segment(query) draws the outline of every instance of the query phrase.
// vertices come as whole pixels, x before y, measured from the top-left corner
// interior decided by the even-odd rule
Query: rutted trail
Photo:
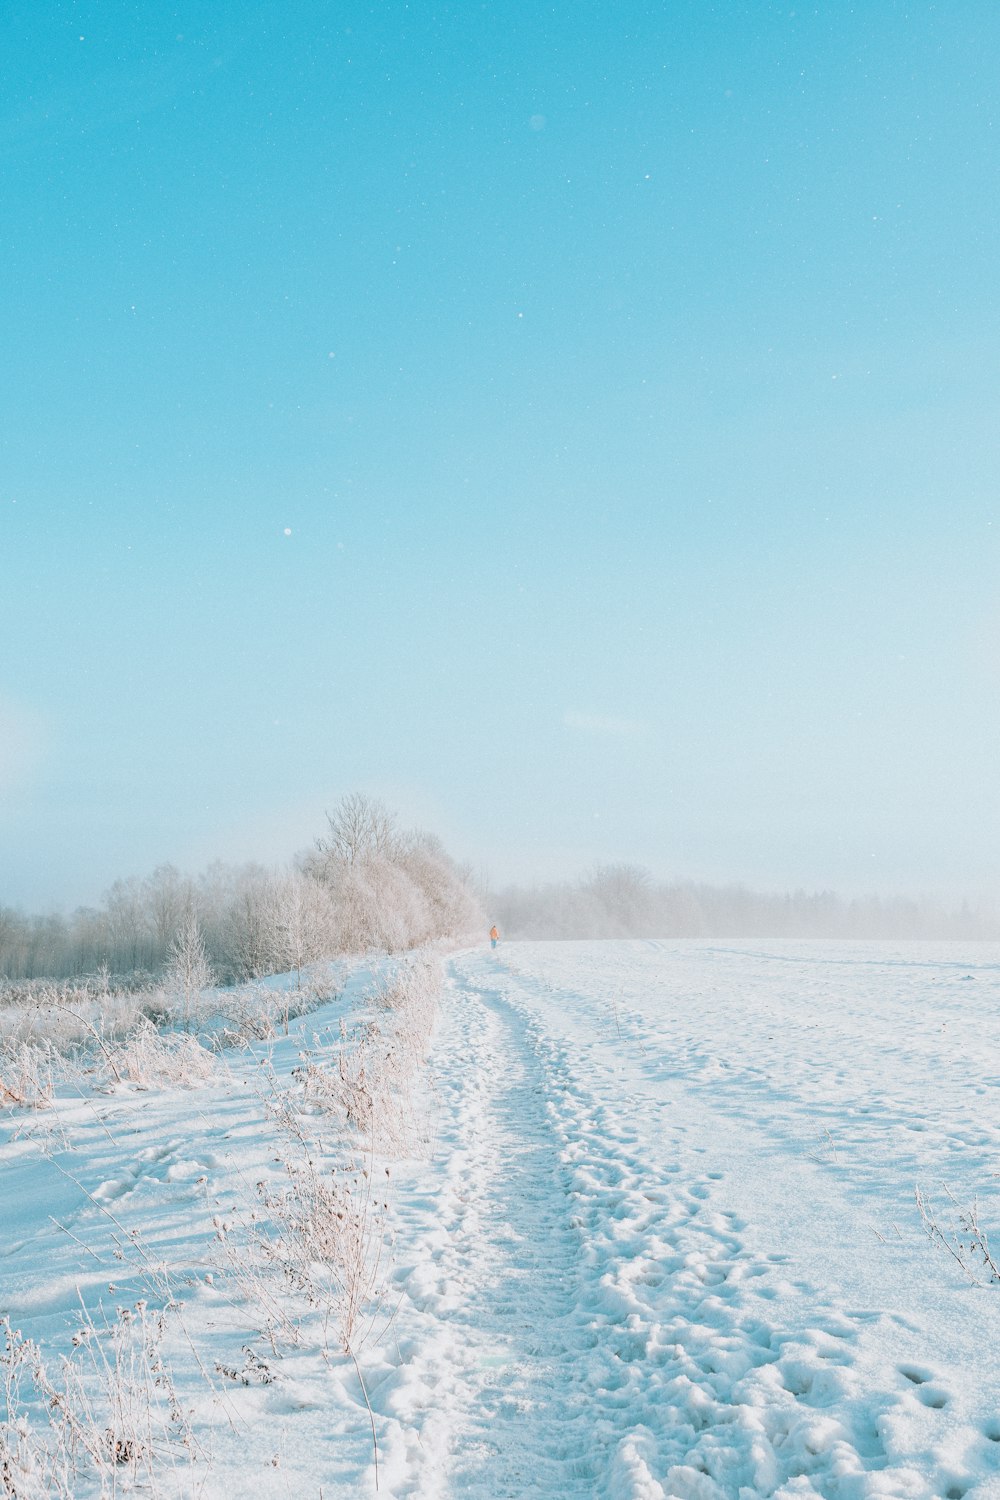
[[[414,1363],[413,1379],[432,1388],[437,1412],[448,1425],[445,1493],[499,1500],[536,1493],[585,1500],[603,1490],[590,1459],[589,1408],[580,1380],[589,1343],[577,1317],[578,1238],[570,1222],[570,1203],[539,1064],[520,1039],[510,1011],[478,991],[452,988],[434,1054],[448,1167],[439,1200],[419,1205],[426,1214],[424,1244],[431,1252],[403,1273],[408,1295],[423,1311],[446,1320],[452,1336]],[[415,1493],[437,1493],[429,1474],[439,1466],[424,1460],[414,1481]]]
[[[545,1029],[535,990],[487,955],[455,960],[435,1049],[444,1187],[410,1224],[416,1258],[401,1273],[407,1292],[444,1329],[409,1363],[403,1406],[411,1407],[413,1381],[433,1394],[407,1478],[401,1474],[392,1493],[476,1497],[606,1497],[610,1500],[744,1500],[795,1495],[956,1497],[970,1490],[963,1455],[992,1445],[966,1427],[960,1441],[934,1442],[949,1431],[941,1415],[952,1399],[926,1369],[918,1380],[885,1357],[878,1340],[899,1323],[893,1315],[848,1308],[802,1280],[791,1282],[784,1250],[763,1254],[746,1240],[747,1223],[727,1205],[720,1171],[693,1171],[687,1121],[642,1091],[647,1057],[618,1094],[610,1091],[585,1036],[576,1044]],[[550,1004],[572,1005],[573,996],[550,995]]]

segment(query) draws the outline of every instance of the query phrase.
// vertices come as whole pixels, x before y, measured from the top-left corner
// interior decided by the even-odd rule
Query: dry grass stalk
[[[42,1108],[51,1103],[54,1091],[54,1078],[53,1059],[50,1049],[39,1044],[23,1041],[0,1051],[0,1106],[28,1109]]]
[[[75,1500],[84,1489],[104,1500],[136,1487],[156,1495],[164,1472],[190,1463],[194,1440],[162,1353],[166,1314],[151,1312],[142,1300],[99,1326],[86,1314],[73,1339],[73,1357],[60,1360],[58,1374],[51,1371],[38,1345],[4,1322],[0,1369],[7,1413],[0,1427],[0,1494],[8,1500]]]
[[[943,1189],[950,1204],[954,1222],[943,1227],[936,1213],[919,1186],[915,1190],[915,1200],[922,1225],[931,1243],[954,1259],[973,1285],[1000,1284],[1000,1265],[990,1248],[987,1232],[980,1222],[978,1199],[973,1199],[971,1205],[963,1206],[949,1187]]]
[[[117,1077],[142,1088],[165,1087],[196,1087],[210,1082],[216,1073],[217,1059],[191,1034],[161,1033],[149,1020],[143,1020],[127,1038],[111,1050],[111,1059]]]

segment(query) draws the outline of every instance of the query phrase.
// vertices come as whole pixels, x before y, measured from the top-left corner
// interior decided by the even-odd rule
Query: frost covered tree
[[[313,879],[297,870],[273,877],[270,892],[271,918],[271,938],[278,970],[295,970],[297,987],[301,989],[301,974],[303,967],[322,958],[336,949],[336,913],[329,891]]]
[[[170,959],[165,975],[166,988],[179,1004],[183,1024],[187,1026],[196,1003],[204,989],[215,983],[215,975],[206,953],[196,915],[189,910],[172,945]]]
[[[157,961],[162,962],[172,951],[173,945],[192,909],[193,895],[191,883],[170,863],[157,866],[144,883],[142,895],[147,915],[147,920],[157,952]]]
[[[482,902],[475,892],[473,873],[470,868],[457,865],[447,853],[438,837],[420,829],[409,834],[400,851],[398,863],[423,896],[427,912],[427,937],[466,934],[482,924],[483,916]]]
[[[246,873],[224,909],[221,940],[229,966],[237,978],[256,978],[273,970],[275,956],[274,925],[274,910],[267,871],[255,871]]]
[[[422,832],[401,832],[395,816],[382,803],[357,793],[345,798],[327,819],[328,829],[302,861],[301,869],[328,889],[336,915],[337,947],[343,951],[400,950],[440,937],[465,935],[481,924],[484,917],[473,894],[471,875],[454,864],[438,840]]]
[[[372,859],[393,859],[398,852],[400,840],[395,817],[382,802],[359,793],[353,793],[343,798],[333,813],[327,813],[328,831],[316,841],[316,852],[320,862],[329,861],[350,865],[361,864]]]
[[[598,866],[584,887],[604,913],[602,936],[614,937],[638,935],[647,931],[652,909],[652,881],[648,871],[639,866],[623,863]]]

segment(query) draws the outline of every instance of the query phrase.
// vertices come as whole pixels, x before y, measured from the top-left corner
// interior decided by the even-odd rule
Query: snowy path
[[[560,1170],[557,1140],[548,1121],[542,1073],[504,1011],[464,989],[455,992],[436,1050],[442,1113],[448,1121],[447,1177],[440,1199],[425,1203],[433,1249],[428,1259],[404,1275],[410,1294],[437,1318],[446,1318],[450,1334],[444,1351],[420,1369],[420,1379],[433,1388],[438,1409],[449,1414],[451,1450],[445,1493],[510,1498],[536,1492],[571,1497],[595,1494],[581,1422],[586,1406],[575,1386],[586,1343],[576,1321],[576,1237],[569,1222],[569,1202]]]
[[[759,1072],[747,1064],[742,1083],[704,1092],[704,1074],[732,1071],[691,1044],[678,1057],[654,1043],[664,1024],[611,999],[621,984],[621,949],[595,978],[574,954],[571,987],[561,990],[518,948],[511,965],[480,955],[458,959],[434,1058],[441,1092],[442,1157],[450,1165],[436,1211],[429,1203],[427,1259],[410,1273],[428,1288],[426,1308],[449,1327],[445,1359],[422,1367],[419,1379],[435,1389],[439,1422],[433,1486],[418,1462],[403,1493],[484,1496],[607,1496],[622,1500],[711,1500],[793,1495],[946,1497],[999,1495],[994,1344],[969,1339],[968,1301],[979,1297],[972,1319],[995,1315],[989,1291],[954,1293],[954,1279],[918,1236],[898,1251],[873,1234],[869,1175],[800,1151],[785,1117],[797,1111],[815,1137],[838,1105],[811,1115],[821,1089],[814,1057],[791,1058],[813,1080],[809,1097],[799,1098],[795,1066],[777,1070],[771,1107],[761,1108]],[[939,1359],[941,1327],[910,1316],[923,1299],[930,1306],[947,1301],[952,1361]],[[967,1368],[955,1367],[955,1304],[963,1314]],[[885,1214],[900,1212],[900,1181],[886,1182]],[[880,1258],[902,1267],[902,1281],[881,1275]],[[856,1263],[846,1291],[835,1276],[845,1261]],[[737,1034],[726,1041],[736,1060],[745,1042]],[[916,1297],[892,1297],[917,1280]],[[856,1292],[886,1294],[857,1305]]]
[[[1000,1495],[1000,1288],[974,1287],[924,1237],[913,1203],[913,1185],[979,1195],[985,1223],[1000,1226],[1000,1123],[992,1102],[1000,1079],[1000,954],[862,945],[519,944],[451,959],[430,1055],[424,1147],[392,1168],[389,1328],[358,1351],[380,1443],[377,1483],[367,1407],[354,1365],[319,1346],[317,1317],[298,1299],[298,1341],[269,1343],[252,1293],[236,1273],[255,1184],[288,1182],[266,1094],[294,1086],[305,1048],[315,1060],[337,1056],[341,1021],[367,1015],[363,974],[342,1001],[292,1026],[292,1034],[234,1055],[206,1088],[68,1097],[39,1117],[8,1116],[0,1132],[0,1310],[57,1355],[81,1317],[145,1295],[144,1257],[165,1265],[180,1304],[165,1349],[198,1448],[159,1477],[161,1496],[422,1500],[867,1500],[997,1500]],[[235,1237],[235,1260],[219,1244],[219,1224]]]

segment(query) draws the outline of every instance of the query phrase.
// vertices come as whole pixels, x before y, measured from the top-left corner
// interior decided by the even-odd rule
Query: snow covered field
[[[547,1500],[750,1500],[754,1497],[1000,1497],[1000,1287],[930,1242],[913,1199],[918,1184],[945,1235],[975,1200],[1000,1249],[1000,1036],[1000,950],[982,946],[787,943],[510,944],[449,959],[427,1065],[392,1088],[411,1123],[377,1159],[354,1150],[308,1080],[338,1066],[343,1029],[378,1023],[361,973],[339,1000],[292,1024],[290,1035],[231,1054],[198,1089],[65,1091],[50,1110],[0,1116],[0,1310],[25,1339],[5,1359],[14,1417],[0,1469],[0,1496],[63,1494],[39,1478],[39,1437],[75,1423],[77,1466],[64,1493],[247,1496],[543,1497]],[[320,1170],[367,1233],[364,1278],[377,1303],[359,1316],[343,1353],[343,1285],[289,1252],[279,1207]],[[38,1395],[40,1361],[50,1383],[48,1420]],[[111,1450],[86,1454],[89,1430]]]

